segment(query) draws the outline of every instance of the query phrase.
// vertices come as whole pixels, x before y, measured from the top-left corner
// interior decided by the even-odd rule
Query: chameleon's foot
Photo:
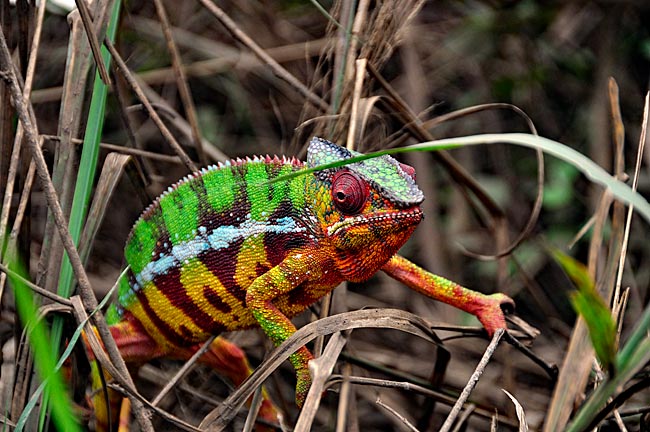
[[[258,413],[258,418],[262,419],[271,424],[277,425],[278,424],[282,424],[282,416],[279,410],[267,396],[265,395]]]
[[[489,336],[492,336],[499,328],[507,329],[507,327],[504,314],[509,314],[514,311],[515,303],[511,298],[504,294],[500,293],[484,296],[481,300],[479,305],[474,313],[485,328]]]

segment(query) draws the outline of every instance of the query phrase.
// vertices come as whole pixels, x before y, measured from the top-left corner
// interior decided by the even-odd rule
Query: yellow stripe
[[[204,312],[223,324],[227,329],[232,330],[242,326],[248,324],[248,321],[243,322],[239,321],[235,322],[231,317],[236,316],[241,319],[250,314],[239,300],[227,291],[218,278],[198,259],[192,259],[186,264],[184,264],[181,270],[180,281],[185,288],[188,296],[197,307]],[[225,313],[212,306],[204,294],[204,287],[206,285],[220,297],[223,302],[230,306],[231,312]]]
[[[244,240],[240,249],[239,255],[234,277],[235,282],[241,287],[247,288],[254,282],[257,277],[257,269],[258,265],[268,269],[272,266],[267,259],[263,241],[264,234],[260,234],[248,238]]]
[[[173,305],[165,295],[150,281],[143,288],[144,293],[148,301],[150,308],[156,312],[179,337],[188,331],[199,339],[204,339],[211,335],[206,333],[199,327],[180,309]],[[151,335],[159,332],[154,324],[150,321],[148,322],[153,326],[151,330],[147,326],[147,329]],[[161,335],[162,340],[166,340],[165,336]],[[181,327],[185,327],[187,330],[181,330]]]
[[[150,336],[154,339],[157,344],[161,347],[165,347],[170,346],[170,341],[161,333],[157,327],[151,320],[139,301],[135,301],[129,308],[129,310],[142,325]]]

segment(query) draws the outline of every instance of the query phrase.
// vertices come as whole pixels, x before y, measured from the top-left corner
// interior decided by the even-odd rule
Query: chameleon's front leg
[[[289,319],[274,305],[273,300],[286,293],[291,291],[308,279],[310,263],[303,262],[299,255],[287,258],[281,263],[257,278],[247,289],[246,305],[265,332],[277,347],[295,332],[296,328]],[[301,408],[311,384],[311,379],[307,363],[314,358],[307,348],[303,346],[290,356],[290,360],[296,371],[297,378],[296,391],[296,403]]]
[[[400,256],[395,254],[381,269],[392,277],[413,289],[427,296],[451,305],[476,316],[483,325],[490,336],[499,328],[507,328],[504,316],[504,309],[514,309],[514,301],[502,293],[487,295],[467,289],[456,283],[431,273]]]

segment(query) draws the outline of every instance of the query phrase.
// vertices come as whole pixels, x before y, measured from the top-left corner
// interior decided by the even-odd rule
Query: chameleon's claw
[[[497,293],[490,296],[499,299],[500,303],[500,307],[504,314],[507,315],[514,313],[515,309],[515,302],[511,298],[506,295],[501,293]]]
[[[476,312],[476,316],[485,328],[489,336],[492,336],[499,328],[507,329],[505,318],[505,314],[509,314],[514,312],[515,304],[511,298],[504,294],[500,293],[485,296],[484,300]]]

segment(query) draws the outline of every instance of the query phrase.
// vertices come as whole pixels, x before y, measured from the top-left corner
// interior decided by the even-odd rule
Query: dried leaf
[[[501,389],[511,400],[515,406],[516,410],[516,414],[518,418],[519,422],[519,432],[528,432],[528,426],[525,415],[524,409],[515,397],[505,389]]]

